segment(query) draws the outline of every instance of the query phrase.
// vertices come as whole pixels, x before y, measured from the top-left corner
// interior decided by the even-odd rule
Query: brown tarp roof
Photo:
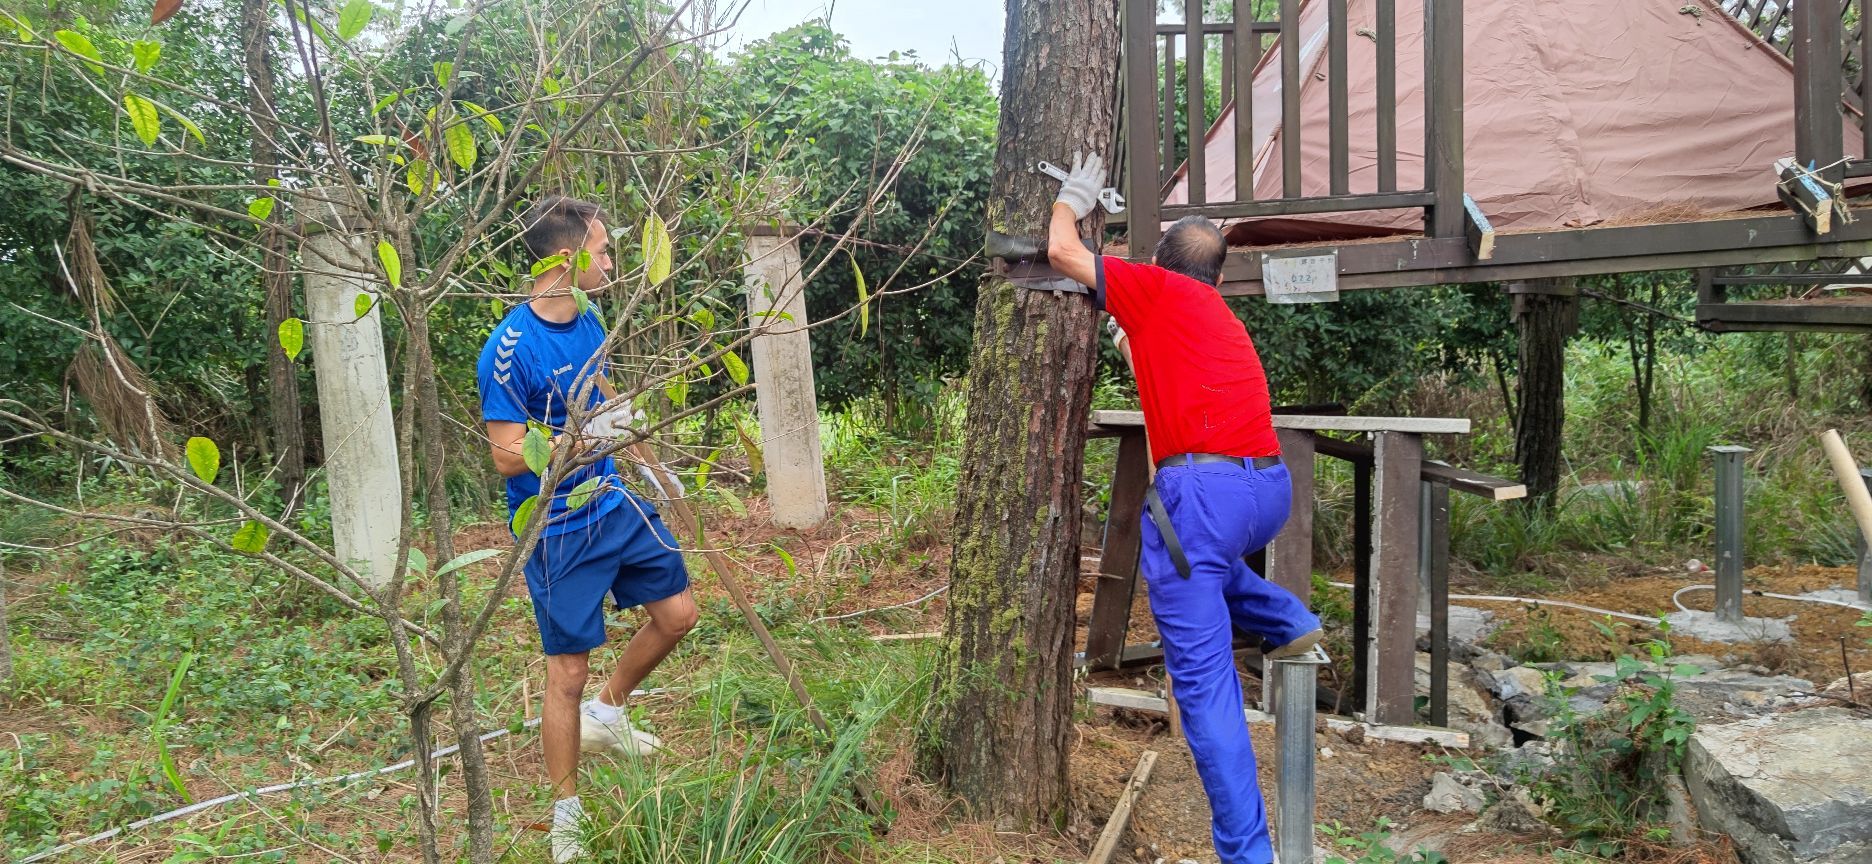
[[[1465,188],[1499,231],[1679,220],[1777,204],[1772,162],[1794,152],[1793,74],[1790,61],[1707,0],[1584,0],[1561,3],[1532,0],[1492,0],[1465,3]],[[1354,193],[1377,192],[1376,41],[1374,0],[1350,0],[1348,4],[1350,189]],[[1328,195],[1329,117],[1326,2],[1305,0],[1300,11],[1302,196]],[[1422,5],[1399,2],[1396,17],[1398,188],[1422,188],[1424,137]],[[1395,210],[1237,221],[1230,240],[1250,244],[1381,235],[1421,230],[1421,210]],[[1281,49],[1275,44],[1253,74],[1254,198],[1281,197]],[[1234,201],[1234,105],[1229,105],[1205,137],[1207,201]],[[1183,166],[1165,203],[1186,203],[1188,180]],[[1856,124],[1849,113],[1845,153],[1864,155]]]

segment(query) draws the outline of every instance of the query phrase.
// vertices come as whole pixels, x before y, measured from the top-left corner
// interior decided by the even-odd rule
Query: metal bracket
[[[1090,289],[1054,269],[1044,261],[1022,261],[1009,263],[1003,259],[995,259],[994,272],[1016,285],[1029,290],[1062,293],[1090,294]]]

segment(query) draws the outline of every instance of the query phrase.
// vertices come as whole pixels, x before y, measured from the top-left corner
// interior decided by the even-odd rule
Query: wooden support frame
[[[1471,253],[1477,261],[1485,261],[1493,258],[1495,245],[1495,231],[1492,225],[1471,196],[1465,194],[1462,198],[1466,220],[1465,232]]]
[[[1367,679],[1365,693],[1366,711],[1373,722],[1405,726],[1415,722],[1414,693],[1417,591],[1421,469],[1423,448],[1420,436],[1388,431],[1374,434],[1373,496],[1375,503],[1370,573],[1367,590],[1373,634],[1366,648]]]
[[[1094,591],[1094,602],[1089,621],[1085,658],[1087,667],[1094,671],[1119,667],[1122,662],[1139,565],[1144,492],[1149,480],[1149,455],[1142,432],[1121,438],[1104,539],[1104,552],[1100,559],[1100,575]]]
[[[1430,631],[1430,723],[1434,726],[1448,726],[1449,660],[1449,634],[1448,607],[1450,484],[1442,481],[1423,481],[1425,503],[1422,515],[1425,528],[1423,535],[1426,549],[1422,550],[1427,572]]]

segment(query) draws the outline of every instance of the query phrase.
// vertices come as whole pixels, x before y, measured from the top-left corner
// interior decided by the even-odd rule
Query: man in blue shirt
[[[697,613],[679,546],[649,503],[626,490],[610,457],[568,472],[553,492],[541,496],[540,479],[524,462],[522,446],[529,420],[551,428],[554,454],[571,447],[581,452],[628,429],[629,405],[593,413],[605,400],[604,325],[574,289],[593,295],[605,286],[611,266],[608,233],[597,206],[558,195],[536,202],[523,217],[521,240],[534,261],[557,260],[537,277],[528,302],[518,305],[496,326],[479,358],[478,381],[493,461],[506,480],[510,519],[529,498],[548,520],[524,570],[546,658],[547,679],[541,723],[544,760],[556,799],[550,838],[555,863],[583,857],[576,775],[580,751],[645,756],[662,746],[654,736],[633,728],[623,716],[625,699],[697,622]],[[643,606],[651,621],[630,639],[597,698],[580,704],[589,673],[588,653],[606,641],[602,606],[608,593],[620,609]],[[568,429],[568,405],[576,401],[589,418],[580,429]]]

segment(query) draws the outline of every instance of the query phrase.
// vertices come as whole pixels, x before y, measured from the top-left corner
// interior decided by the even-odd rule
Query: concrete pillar
[[[373,263],[376,239],[341,188],[308,189],[297,201],[303,231],[307,236],[301,250],[308,318],[306,330],[314,361],[336,554],[353,565],[368,585],[382,586],[391,579],[399,540],[402,493],[378,302],[360,319],[355,312],[358,295],[369,292],[374,300],[381,289]]]
[[[762,445],[773,523],[780,528],[811,529],[825,520],[828,510],[804,284],[798,247],[792,230],[754,226],[747,237],[746,280],[750,326],[762,332],[751,341],[752,366],[757,385],[757,410],[762,433]]]

